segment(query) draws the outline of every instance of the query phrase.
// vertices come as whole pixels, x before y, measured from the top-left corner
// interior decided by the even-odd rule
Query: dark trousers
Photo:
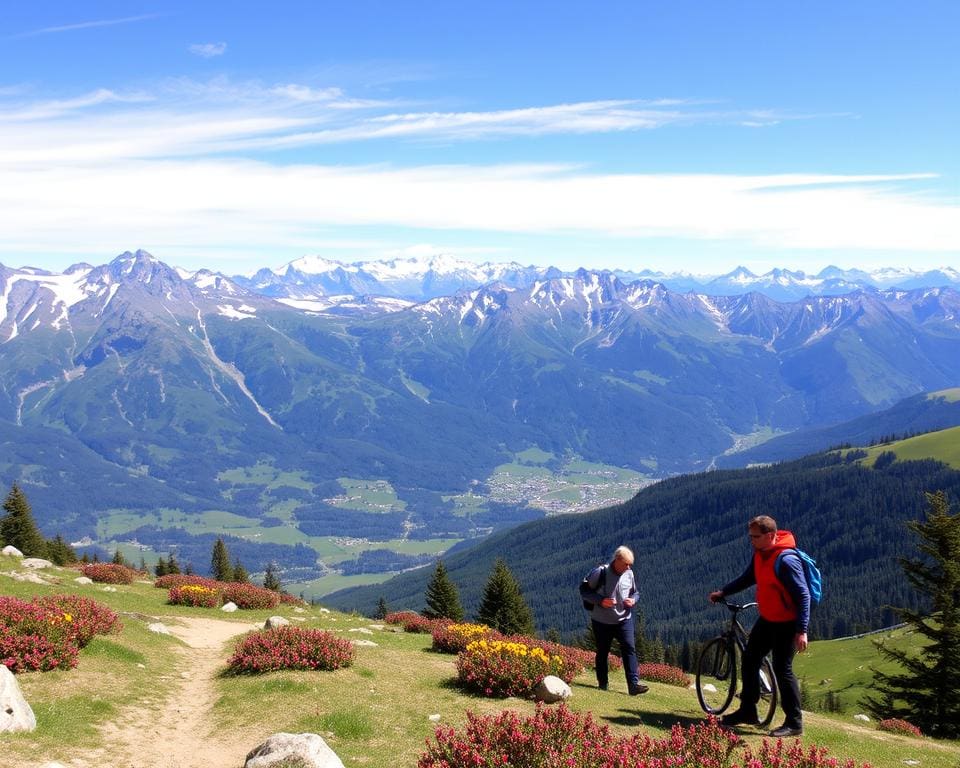
[[[750,633],[747,645],[742,657],[743,671],[743,682],[741,708],[754,712],[760,697],[759,682],[759,672],[763,656],[772,651],[773,668],[779,690],[780,702],[785,714],[785,724],[792,728],[802,727],[799,684],[793,672],[792,663],[795,653],[796,626],[794,622],[771,622],[760,617]]]
[[[592,620],[592,627],[596,643],[596,651],[595,666],[598,685],[605,687],[608,683],[608,657],[614,638],[619,642],[628,687],[635,685],[639,682],[637,657],[635,646],[635,626],[632,614],[631,617],[616,624],[607,624]]]

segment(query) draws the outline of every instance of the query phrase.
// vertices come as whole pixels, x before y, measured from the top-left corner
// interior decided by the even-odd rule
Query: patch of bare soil
[[[186,644],[179,649],[180,662],[168,673],[176,678],[174,690],[154,709],[139,708],[122,711],[105,730],[103,747],[97,751],[100,761],[118,768],[240,768],[247,754],[256,745],[237,740],[233,734],[218,733],[212,726],[211,710],[216,699],[214,678],[224,667],[229,649],[226,644],[234,637],[251,629],[252,625],[207,618],[182,617],[168,624],[170,632]]]

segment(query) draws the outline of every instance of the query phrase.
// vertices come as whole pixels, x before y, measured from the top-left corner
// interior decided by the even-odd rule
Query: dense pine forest
[[[458,585],[468,617],[476,613],[483,585],[497,556],[503,558],[517,577],[541,633],[556,630],[567,639],[583,634],[589,622],[575,590],[581,577],[592,566],[606,559],[621,542],[633,547],[647,635],[671,644],[701,640],[715,633],[726,615],[707,602],[707,593],[737,576],[748,563],[750,552],[745,523],[756,514],[772,514],[783,528],[793,531],[801,547],[817,558],[826,582],[824,600],[814,611],[810,634],[819,639],[844,636],[889,625],[896,620],[889,606],[922,607],[898,565],[898,558],[912,554],[906,523],[924,516],[926,491],[943,490],[954,505],[960,497],[960,473],[937,461],[878,462],[878,468],[868,468],[855,461],[862,453],[824,454],[762,468],[716,471],[672,478],[643,490],[627,503],[585,514],[535,521],[493,536],[469,550],[448,553],[445,563],[451,579]],[[391,609],[422,609],[430,568],[401,575],[384,584],[342,591],[323,599],[333,606],[373,614],[382,596]]]

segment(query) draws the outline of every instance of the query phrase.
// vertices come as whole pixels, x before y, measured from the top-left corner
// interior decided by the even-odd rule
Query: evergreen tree
[[[148,573],[147,565],[145,559],[146,558],[141,554],[138,570],[142,573]]]
[[[234,561],[232,572],[232,582],[249,583],[249,575],[247,571],[240,561],[238,556]]]
[[[88,553],[84,552],[80,560],[81,563],[85,564],[89,564],[90,562],[90,558]]]
[[[177,561],[173,553],[171,552],[168,557],[166,568],[166,574],[178,574],[182,572]],[[192,572],[188,563],[187,568],[187,574]]]
[[[426,589],[426,608],[423,612],[424,616],[433,619],[446,618],[458,622],[463,621],[464,613],[457,588],[450,579],[442,561],[438,559],[433,576]]]
[[[388,613],[388,606],[385,598],[382,594],[378,599],[376,611],[373,618],[380,620],[385,619]]]
[[[520,587],[503,559],[497,558],[490,576],[485,586],[477,614],[477,621],[508,635],[520,634],[531,635],[535,632],[532,612],[524,600]]]
[[[230,562],[229,553],[227,548],[221,537],[218,537],[213,547],[211,557],[211,573],[213,578],[218,581],[225,582],[229,582],[233,580],[233,568]]]
[[[193,567],[192,562],[188,561],[185,565],[182,572],[186,575],[194,575],[195,572]],[[179,573],[180,569],[178,564],[174,564],[176,565],[176,572]],[[171,554],[170,562],[174,562],[172,555]]]
[[[167,574],[167,562],[161,555],[158,559],[154,569],[155,574],[158,578]]]
[[[281,583],[274,569],[273,563],[269,561],[264,575],[263,586],[265,588],[274,591],[279,592],[281,588]]]
[[[57,565],[65,565],[77,562],[77,557],[75,552],[71,546],[64,540],[60,534],[57,534],[55,538],[47,543],[47,558]]]
[[[117,548],[115,551],[111,562],[118,565],[127,566],[128,564],[121,551]]]
[[[14,482],[3,504],[6,514],[0,521],[0,541],[5,545],[11,545],[15,547],[27,557],[45,557],[47,553],[47,542],[41,534],[34,521],[29,503],[25,495],[18,485]]]
[[[872,687],[878,695],[868,695],[863,704],[878,718],[901,718],[921,727],[927,734],[943,738],[960,738],[960,514],[951,515],[945,492],[939,492],[927,495],[929,507],[926,520],[909,522],[908,528],[920,538],[919,548],[924,559],[901,559],[901,565],[911,585],[929,598],[932,612],[928,617],[907,609],[897,610],[903,619],[930,643],[917,655],[876,643],[884,659],[897,662],[902,669],[893,673],[875,671]]]

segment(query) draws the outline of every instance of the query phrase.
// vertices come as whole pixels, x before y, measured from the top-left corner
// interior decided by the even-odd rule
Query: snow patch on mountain
[[[241,305],[237,307],[225,304],[216,305],[219,314],[232,319],[248,319],[256,317],[256,309],[247,305]]]

